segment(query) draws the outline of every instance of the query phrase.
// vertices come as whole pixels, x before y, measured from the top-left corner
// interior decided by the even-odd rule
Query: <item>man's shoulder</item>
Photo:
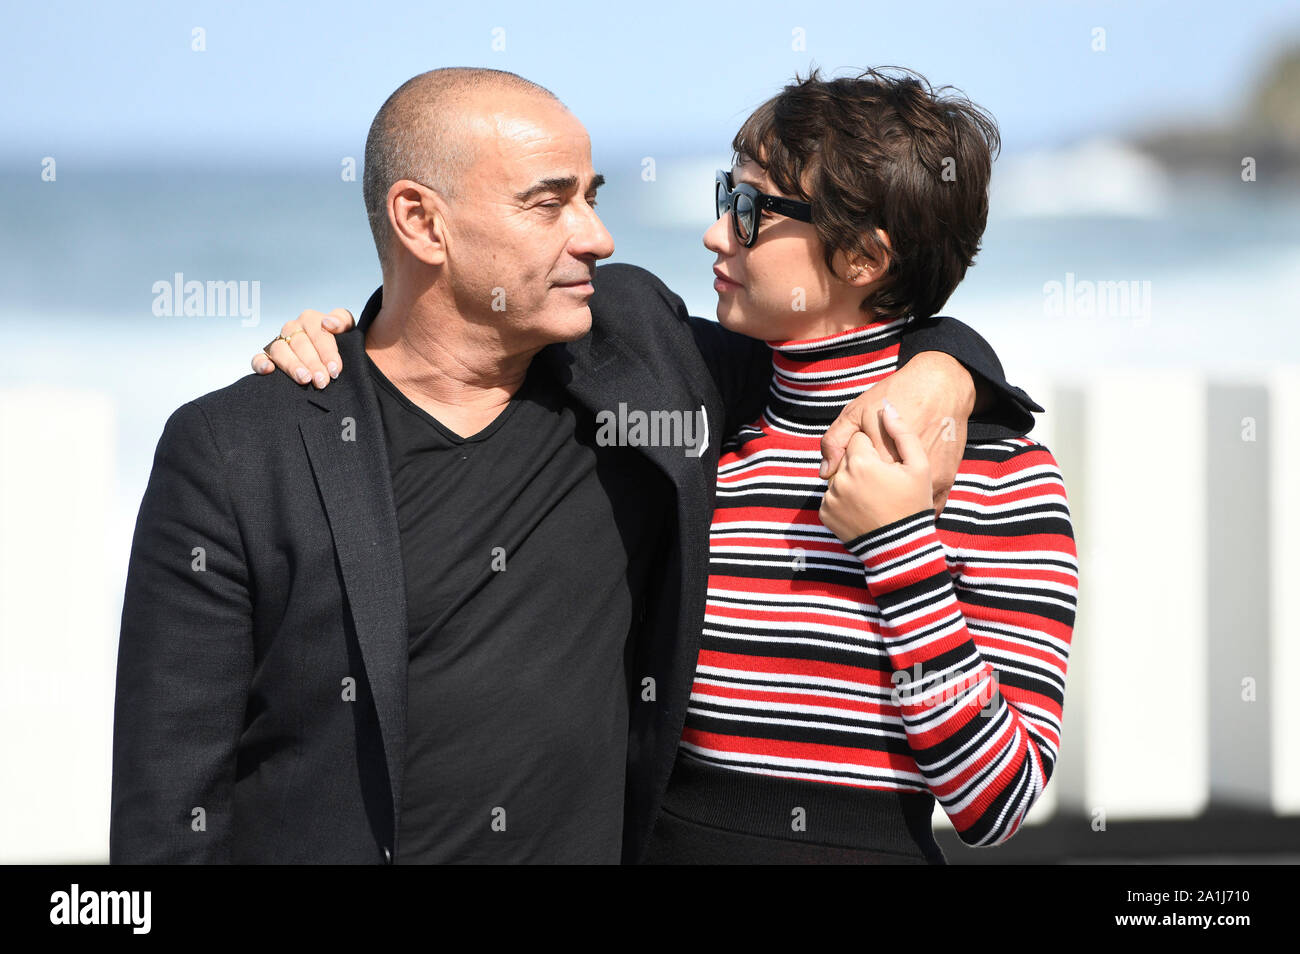
[[[247,434],[269,433],[286,424],[296,424],[309,405],[311,386],[300,385],[283,373],[276,371],[269,375],[247,374],[228,385],[191,399],[175,409],[169,417],[166,428],[203,426],[212,430],[215,435],[224,433]]]
[[[681,298],[656,275],[642,267],[625,263],[611,263],[598,266],[593,281],[594,294],[589,302],[594,324],[609,332],[627,334],[648,333],[665,325],[682,325],[686,310]]]
[[[606,263],[597,266],[593,285],[598,294],[612,295],[642,293],[647,291],[666,296],[676,297],[660,278],[643,267],[628,263]]]
[[[292,408],[303,404],[312,392],[311,386],[297,383],[286,374],[276,371],[264,376],[250,372],[230,384],[197,397],[192,401],[212,413],[224,415],[246,415],[264,410]]]

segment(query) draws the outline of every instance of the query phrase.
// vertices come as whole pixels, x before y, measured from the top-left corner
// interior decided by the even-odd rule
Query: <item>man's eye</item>
[[[541,203],[539,207],[548,208],[557,208],[562,207],[564,203],[553,200],[543,203]],[[587,199],[589,206],[596,207],[598,203],[594,196]]]

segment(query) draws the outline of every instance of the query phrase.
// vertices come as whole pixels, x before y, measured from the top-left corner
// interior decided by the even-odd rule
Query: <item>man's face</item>
[[[583,126],[561,105],[537,96],[507,96],[474,112],[469,122],[477,154],[448,210],[447,274],[459,311],[498,329],[514,346],[531,347],[580,338],[590,330],[591,314],[588,305],[596,262],[612,255],[615,243],[594,210],[596,191],[603,179],[593,173],[589,139]]]

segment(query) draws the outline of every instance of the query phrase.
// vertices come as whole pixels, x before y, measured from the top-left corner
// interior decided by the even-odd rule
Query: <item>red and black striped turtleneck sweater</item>
[[[774,373],[767,409],[722,448],[710,545],[710,573],[702,644],[680,748],[680,757],[735,771],[877,790],[932,793],[967,845],[997,845],[1013,835],[1051,777],[1059,747],[1065,677],[1077,596],[1077,556],[1061,473],[1049,449],[1028,437],[969,444],[941,517],[928,510],[912,513],[844,545],[821,523],[818,513],[826,482],[818,477],[821,435],[849,401],[896,370],[903,322],[900,318],[812,340],[772,342]]]

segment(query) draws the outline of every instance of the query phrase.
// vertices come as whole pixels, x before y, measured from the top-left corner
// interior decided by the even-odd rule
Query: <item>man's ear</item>
[[[445,204],[437,193],[425,186],[412,180],[399,180],[390,187],[387,196],[387,208],[390,226],[393,232],[392,241],[425,265],[440,265],[446,262],[446,229]]]

